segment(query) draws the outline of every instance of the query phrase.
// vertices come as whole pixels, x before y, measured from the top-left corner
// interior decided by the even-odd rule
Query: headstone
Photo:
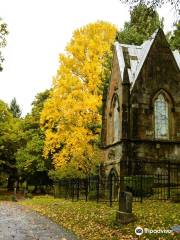
[[[116,218],[119,223],[126,224],[132,222],[136,220],[136,218],[132,212],[132,199],[133,201],[132,193],[128,192],[120,192],[119,195],[119,211],[117,213]]]
[[[120,205],[119,206],[119,210],[123,212],[132,213],[132,193],[130,192],[120,192],[119,195],[119,201]]]
[[[128,192],[125,192],[125,196],[126,200],[125,198],[126,206],[126,210],[125,208],[126,212],[131,213],[132,213],[132,199],[133,201],[132,193]]]

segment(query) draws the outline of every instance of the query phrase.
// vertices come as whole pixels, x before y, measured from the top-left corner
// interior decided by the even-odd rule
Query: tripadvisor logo
[[[144,233],[145,234],[169,234],[173,232],[173,230],[171,229],[165,230],[167,229],[152,229],[144,228],[144,229],[140,227],[136,227],[135,231],[136,235],[140,236],[141,235]],[[176,230],[178,225],[173,228],[175,229],[176,227]]]
[[[136,227],[135,231],[136,235],[138,235],[139,236],[143,234],[143,228],[139,227]]]

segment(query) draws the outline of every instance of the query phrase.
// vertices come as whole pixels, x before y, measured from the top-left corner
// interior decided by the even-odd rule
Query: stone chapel
[[[149,161],[151,160],[156,161],[167,160],[180,162],[180,55],[178,51],[171,51],[170,47],[167,41],[162,29],[158,29],[151,37],[140,46],[115,43],[112,65],[111,77],[106,95],[103,104],[102,146],[104,154],[105,175],[108,176],[111,171],[115,171],[118,176],[120,173],[120,163],[123,159],[127,162],[141,160]]]

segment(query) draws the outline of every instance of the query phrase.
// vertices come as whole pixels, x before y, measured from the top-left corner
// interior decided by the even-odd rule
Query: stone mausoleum
[[[143,160],[148,161],[176,161],[180,162],[180,55],[178,51],[171,51],[170,47],[167,41],[162,29],[158,29],[151,37],[140,46],[115,43],[112,65],[112,71],[106,96],[103,103],[103,113],[102,141],[105,163],[104,161],[106,177],[113,172],[117,175],[120,175],[120,161],[130,162]]]

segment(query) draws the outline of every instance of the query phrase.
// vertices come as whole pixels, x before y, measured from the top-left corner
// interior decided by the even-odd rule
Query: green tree
[[[180,0],[120,0],[120,2],[127,4],[131,6],[136,6],[142,3],[148,6],[149,7],[153,8],[160,7],[165,4],[168,3],[170,3],[173,8],[174,8],[177,13],[179,13],[180,11]]]
[[[141,44],[150,37],[157,28],[162,27],[163,29],[163,20],[164,19],[160,20],[158,13],[152,8],[147,7],[145,4],[140,4],[136,6],[135,6],[131,12],[130,10],[130,22],[125,22],[123,31],[118,32],[117,36],[117,40],[121,43],[130,44],[135,44],[139,45]]]
[[[19,146],[20,136],[20,119],[13,118],[13,116],[7,104],[0,100],[0,169],[2,172],[6,172],[9,176],[8,181],[8,187],[9,189],[13,187],[13,183],[17,177],[16,165],[15,158],[15,154]]]
[[[6,38],[7,34],[8,36],[7,24],[3,22],[1,18],[0,19],[0,49],[5,47],[7,43]],[[4,58],[1,51],[0,52],[0,71],[4,70],[3,69],[2,64],[4,60]]]
[[[21,111],[20,107],[17,103],[16,98],[13,98],[10,104],[10,111],[12,112],[13,116],[13,117],[18,118],[20,118],[22,112]]]
[[[21,178],[26,181],[31,183],[36,186],[41,185],[44,181],[48,181],[48,170],[51,164],[48,159],[45,160],[43,156],[44,138],[44,133],[39,124],[40,116],[44,103],[49,95],[49,89],[43,92],[38,94],[32,104],[32,112],[25,117],[22,124],[22,145],[18,150],[16,154],[16,165],[19,171]]]
[[[180,51],[180,20],[175,26],[175,30],[171,33],[169,35],[169,42],[173,51],[174,50],[176,49]]]

